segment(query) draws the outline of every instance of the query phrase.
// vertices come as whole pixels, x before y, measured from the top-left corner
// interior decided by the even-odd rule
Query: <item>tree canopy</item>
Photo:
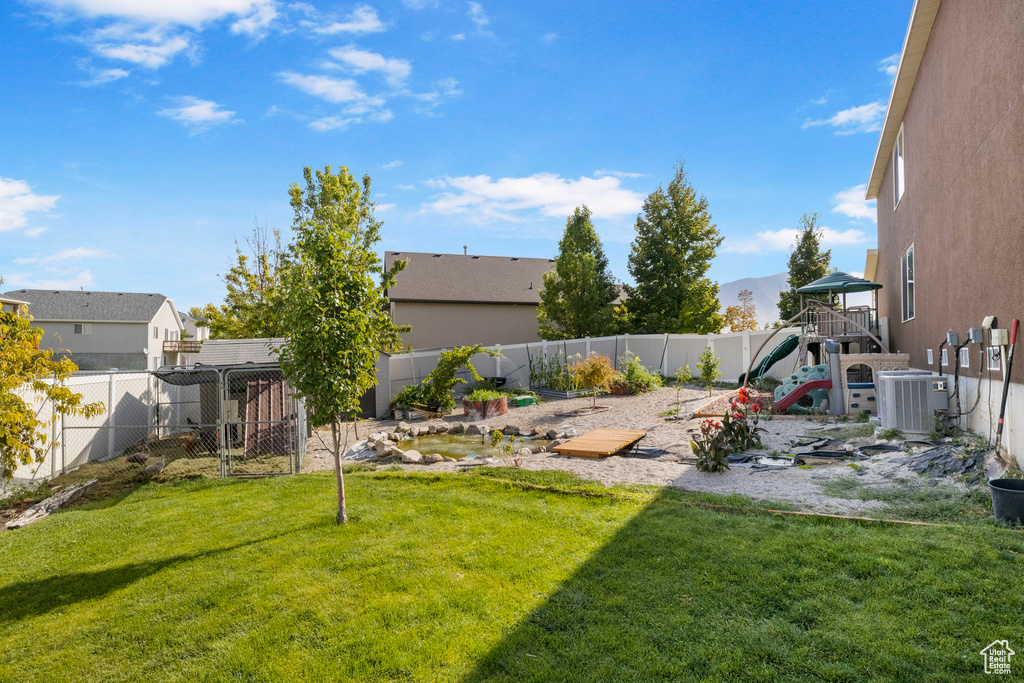
[[[347,444],[347,422],[358,413],[360,397],[376,382],[375,371],[378,353],[396,345],[399,331],[388,314],[386,291],[406,263],[399,261],[386,273],[374,246],[380,241],[380,223],[374,218],[369,176],[364,176],[360,185],[344,166],[335,174],[329,165],[322,170],[303,169],[305,188],[293,183],[289,190],[294,216],[295,239],[288,252],[288,263],[281,280],[282,320],[290,341],[278,351],[283,373],[299,395],[305,399],[314,426],[331,426],[338,495],[337,523],[348,521],[340,456]]]
[[[742,289],[737,296],[738,304],[727,307],[724,317],[724,324],[731,332],[752,331],[759,329],[756,317],[756,307],[753,301],[754,296],[752,290]]]
[[[286,336],[280,296],[282,272],[286,261],[281,245],[281,233],[277,230],[270,231],[256,223],[252,235],[244,238],[250,253],[246,255],[236,239],[236,262],[222,278],[227,288],[224,303],[219,306],[211,304],[190,309],[190,315],[209,324],[211,339],[265,338]]]
[[[584,205],[575,209],[573,215],[569,217],[561,240],[553,271],[544,275],[538,310],[540,337],[550,340],[579,338],[610,334],[613,330],[613,303],[618,294],[601,241],[592,225],[590,208]]]
[[[819,213],[805,213],[800,220],[800,226],[794,247],[790,254],[788,262],[789,274],[788,282],[789,290],[780,293],[779,307],[780,321],[787,321],[800,313],[800,296],[796,290],[828,274],[830,270],[831,250],[821,250],[822,231],[818,226]]]
[[[660,187],[646,198],[642,212],[636,219],[636,236],[629,259],[629,270],[637,284],[626,287],[629,296],[625,304],[629,329],[636,333],[717,333],[722,329],[723,319],[719,311],[718,284],[707,278],[706,273],[723,239],[712,221],[706,197],[697,195],[682,164],[675,166],[675,176],[666,188]]]
[[[11,478],[18,466],[44,462],[47,451],[59,444],[50,440],[49,427],[63,415],[79,415],[91,417],[104,412],[103,402],[84,403],[82,397],[61,384],[79,369],[68,357],[53,360],[53,349],[39,349],[38,345],[44,334],[44,329],[31,326],[32,318],[23,306],[14,311],[0,311],[0,482]],[[49,402],[52,411],[41,411],[27,399],[32,392]]]

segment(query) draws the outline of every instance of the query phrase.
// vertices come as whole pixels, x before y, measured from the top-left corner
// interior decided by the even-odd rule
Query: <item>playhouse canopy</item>
[[[797,289],[798,293],[804,294],[831,291],[837,293],[852,293],[876,290],[882,288],[881,284],[850,275],[846,273],[837,271]]]

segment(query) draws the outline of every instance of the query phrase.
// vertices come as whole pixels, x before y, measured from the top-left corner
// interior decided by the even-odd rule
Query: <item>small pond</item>
[[[488,457],[497,455],[495,451],[490,445],[490,436],[468,435],[434,434],[405,439],[397,444],[399,449],[406,450],[413,449],[423,454],[436,453],[459,460],[472,456]],[[526,447],[535,452],[543,450],[550,441],[542,438],[521,437],[516,437],[517,448]],[[518,445],[520,438],[523,446]]]

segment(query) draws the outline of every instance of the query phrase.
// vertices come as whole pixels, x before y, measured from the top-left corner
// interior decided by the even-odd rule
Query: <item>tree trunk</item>
[[[340,443],[339,424],[338,420],[334,420],[331,425],[332,433],[332,445],[336,471],[337,491],[338,508],[336,522],[340,525],[347,522],[347,514],[344,481],[341,459],[342,452],[344,452]],[[347,448],[347,425],[345,425],[344,434],[345,448]]]

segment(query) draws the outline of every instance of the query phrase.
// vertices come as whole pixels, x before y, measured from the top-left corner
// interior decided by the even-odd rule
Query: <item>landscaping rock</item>
[[[488,429],[487,425],[483,424],[471,423],[465,427],[465,435],[483,435],[488,433]]]
[[[429,464],[437,463],[443,461],[444,456],[436,453],[428,454],[423,456],[423,461]]]
[[[554,439],[549,442],[545,448],[549,452],[554,452],[554,447],[564,443],[564,440],[558,439]]]
[[[426,428],[427,430],[427,434],[431,434],[432,435],[437,433],[438,429],[437,430],[437,425],[433,423],[429,424]]]
[[[387,440],[381,440],[376,442],[375,449],[376,454],[380,456],[385,456],[390,454],[392,449],[395,447],[395,444]]]
[[[556,429],[551,429],[546,432],[547,439],[554,440],[559,438],[559,433]]]
[[[409,436],[415,438],[425,433],[424,428],[419,425],[411,425],[408,431]]]
[[[449,432],[449,423],[443,422],[436,425],[436,434],[445,434]]]
[[[406,452],[396,446],[391,446],[389,449],[387,455],[402,458]]]
[[[412,464],[421,464],[424,460],[423,455],[414,449],[410,449],[401,454],[402,462]]]
[[[408,432],[410,428],[409,424],[403,421],[396,425],[396,430],[400,432]]]
[[[531,449],[529,448],[524,447],[524,448],[519,449],[518,454],[520,456],[526,457],[527,456],[531,456],[533,453]]]
[[[443,456],[443,461],[446,462],[457,462],[457,459],[453,458],[449,456]]]
[[[367,441],[374,443],[379,442],[377,441],[387,440],[389,437],[388,433],[384,432],[377,432],[368,436]]]
[[[464,433],[465,429],[465,425],[460,422],[454,422],[449,424],[448,430],[450,434],[460,434]]]
[[[531,429],[529,434],[532,436],[541,436],[545,434],[544,429],[538,426]]]
[[[577,436],[577,432],[575,428],[571,428],[566,429],[562,438],[573,438]]]
[[[502,431],[503,434],[513,436],[518,436],[522,433],[519,427],[514,425],[506,425]]]

